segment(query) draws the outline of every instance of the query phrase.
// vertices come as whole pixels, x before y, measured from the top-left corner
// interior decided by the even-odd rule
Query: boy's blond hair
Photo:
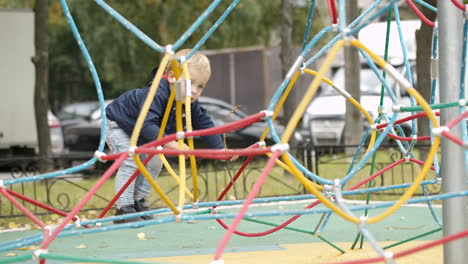
[[[195,52],[187,61],[188,66],[195,66],[206,71],[207,72],[211,75],[211,69],[210,62],[207,56],[199,52]],[[178,59],[180,63],[180,58],[184,56],[186,57],[193,50],[191,49],[182,49],[174,54],[171,60],[167,66],[166,69],[165,73],[167,73],[172,70],[172,61]]]

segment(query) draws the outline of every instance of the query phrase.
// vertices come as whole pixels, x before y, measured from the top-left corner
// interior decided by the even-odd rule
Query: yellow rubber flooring
[[[239,263],[246,264],[269,264],[273,263],[296,264],[332,263],[345,261],[367,259],[377,257],[376,252],[371,248],[369,244],[364,244],[363,249],[350,250],[351,243],[346,242],[338,242],[337,245],[346,250],[346,253],[340,254],[338,251],[324,243],[285,244],[278,245],[283,249],[276,250],[260,251],[253,251],[230,253],[223,253],[222,258],[225,264],[235,264]],[[395,263],[402,264],[436,264],[443,263],[443,259],[442,246],[436,246],[436,247],[397,259]],[[190,255],[139,259],[139,260],[163,263],[192,264],[209,264],[214,259],[214,254],[208,254],[206,255]],[[426,243],[425,241],[416,241],[394,247],[388,251],[399,252]],[[382,246],[392,243],[388,242]]]

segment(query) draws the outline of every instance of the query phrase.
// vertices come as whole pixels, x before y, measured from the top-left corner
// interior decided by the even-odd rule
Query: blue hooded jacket
[[[125,92],[106,107],[106,118],[115,121],[130,137],[149,90],[149,86],[145,88],[135,89]],[[167,79],[162,78],[153,101],[148,112],[142,127],[138,143],[140,145],[156,140],[159,133],[165,111],[170,95],[170,86]],[[198,101],[191,103],[192,126],[194,130],[204,129],[214,127],[214,123],[207,114],[205,109],[201,107]],[[202,136],[210,148],[220,149],[224,148],[224,144],[220,135]],[[172,107],[164,135],[176,133],[175,105]]]

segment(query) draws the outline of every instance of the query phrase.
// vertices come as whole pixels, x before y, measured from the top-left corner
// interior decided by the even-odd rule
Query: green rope
[[[421,234],[405,240],[389,245],[385,247],[383,247],[383,249],[387,249],[404,243],[420,238],[437,232],[442,230],[442,227],[435,229],[431,231]]]
[[[320,235],[316,235],[314,232],[302,229],[290,227],[287,226],[283,228],[285,229],[300,232],[316,236],[317,237],[321,240],[325,242],[342,253],[345,253],[345,251],[336,245],[326,239]],[[272,223],[263,221],[255,219],[249,218],[243,218],[247,221],[258,223],[271,226],[277,227],[279,225]]]
[[[9,258],[4,260],[0,260],[0,263],[2,264],[11,263],[15,263],[23,261],[30,260],[32,259],[32,254],[28,254],[26,255],[18,256]]]
[[[76,257],[59,255],[51,254],[46,254],[44,253],[40,255],[41,260],[42,259],[51,259],[56,260],[71,261],[75,261],[93,263],[108,263],[129,264],[141,264],[146,263],[144,264],[151,263],[157,263],[155,262],[151,262],[131,261],[114,260],[100,259],[94,258]],[[158,263],[161,264],[163,263]]]
[[[439,109],[453,107],[459,106],[458,100],[457,102],[446,103],[436,104],[432,104],[429,106],[433,109]],[[422,107],[420,106],[411,106],[407,107],[401,107],[400,110],[402,112],[412,112],[423,111]],[[464,105],[467,106],[468,104],[468,103]]]
[[[389,8],[387,16],[387,29],[386,36],[385,49],[384,60],[387,61],[388,61],[389,42],[390,36],[391,20],[392,14],[392,10],[393,9]],[[384,103],[384,97],[385,89],[383,84],[382,83],[381,88],[380,105],[383,105]],[[385,81],[386,77],[386,73],[383,69],[383,78]]]

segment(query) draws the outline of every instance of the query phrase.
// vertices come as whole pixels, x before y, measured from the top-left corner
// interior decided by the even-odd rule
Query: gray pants
[[[138,200],[148,197],[152,187],[146,179],[143,174],[140,173],[136,178],[121,195],[116,202],[117,209],[125,206],[134,204],[134,200]],[[130,138],[114,121],[108,120],[107,127],[106,141],[112,153],[119,153],[128,151],[130,143]],[[120,166],[117,172],[115,182],[115,187],[116,193],[122,188],[135,171],[137,168],[133,157],[128,157]],[[154,180],[159,174],[162,167],[162,163],[159,157],[156,155],[147,163],[146,168],[153,178]],[[147,155],[140,155],[142,162],[146,159]]]

